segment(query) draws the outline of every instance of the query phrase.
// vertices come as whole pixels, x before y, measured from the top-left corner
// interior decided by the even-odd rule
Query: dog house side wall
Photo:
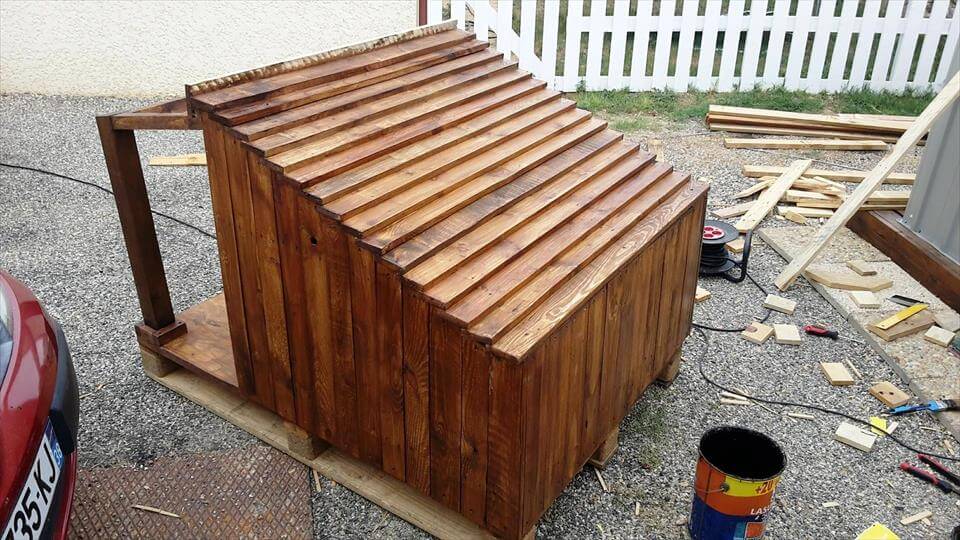
[[[705,194],[616,274],[572,316],[531,352],[522,366],[522,462],[520,500],[522,521],[516,525],[518,531],[529,530],[612,431],[616,429],[642,393],[677,355],[690,329],[699,260],[700,242],[706,199]]]
[[[204,133],[228,316],[241,391],[287,420],[410,485],[502,537],[519,537],[531,528],[660,371],[674,357],[689,330],[705,196],[684,202],[676,217],[654,229],[656,236],[578,310],[519,362],[500,358],[441,315],[440,311],[402,281],[396,270],[380,261],[278,174],[268,169],[224,128],[204,118]]]

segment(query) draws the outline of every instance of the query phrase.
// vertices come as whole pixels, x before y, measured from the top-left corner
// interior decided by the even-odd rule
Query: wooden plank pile
[[[788,183],[781,184],[781,189],[774,193],[769,191],[784,174],[788,173],[788,168],[768,168],[758,167],[754,169],[780,173],[776,175],[751,176],[746,165],[743,170],[747,176],[757,180],[755,184],[733,195],[737,199],[747,199],[757,195],[757,200],[751,200],[732,206],[711,211],[719,217],[728,218],[744,215],[748,216],[736,224],[741,233],[754,229],[765,216],[775,209],[778,215],[795,222],[803,224],[808,219],[828,218],[833,215],[833,211],[841,206],[848,196],[845,185],[820,175],[810,173],[817,172],[808,167]],[[904,210],[909,200],[910,190],[887,191],[875,191],[857,211],[862,211],[879,209]],[[764,197],[765,193],[773,196]]]
[[[855,114],[816,114],[716,105],[710,105],[705,121],[711,130],[744,133],[771,135],[785,135],[837,139],[868,140],[894,144],[913,122],[914,117],[904,116]]]

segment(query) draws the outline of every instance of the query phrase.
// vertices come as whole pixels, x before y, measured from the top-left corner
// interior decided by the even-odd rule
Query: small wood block
[[[877,273],[876,269],[870,264],[865,261],[861,260],[852,260],[845,262],[847,266],[858,274],[862,276],[869,276],[876,275]]]
[[[932,517],[933,513],[929,510],[925,510],[910,516],[905,517],[900,520],[901,525],[908,525]]]
[[[936,326],[931,326],[924,335],[924,339],[939,346],[946,347],[951,343],[954,337],[955,333]]]
[[[307,432],[298,426],[289,422],[284,422],[284,428],[287,434],[287,443],[289,451],[307,460],[311,460],[315,458],[329,447],[327,443]]]
[[[762,344],[772,335],[774,331],[773,327],[764,324],[759,322],[752,322],[741,334],[742,337],[748,341],[757,344]]]
[[[877,437],[870,433],[865,432],[855,425],[847,422],[842,422],[837,429],[834,436],[835,440],[866,452],[871,451]]]
[[[796,207],[778,206],[777,209],[779,215],[784,216],[786,213],[791,211],[808,218],[828,218],[832,216],[834,212],[829,209],[810,208]]]
[[[674,357],[661,371],[657,378],[658,383],[663,386],[669,386],[675,379],[678,375],[682,358],[679,352],[677,352]]]
[[[821,362],[820,365],[821,369],[832,386],[847,386],[851,385],[855,382],[853,377],[844,364],[837,362]]]
[[[739,204],[719,209],[711,210],[712,213],[716,216],[724,219],[739,216],[746,214],[753,205],[755,201],[750,201],[748,202]]]
[[[140,348],[142,360],[142,366],[145,372],[157,378],[161,378],[174,371],[179,370],[179,365],[170,360],[162,357],[142,346]]]
[[[206,155],[203,153],[196,153],[194,154],[188,154],[169,156],[156,156],[149,158],[148,164],[151,166],[206,166]]]
[[[144,344],[153,349],[158,349],[170,341],[185,334],[188,329],[186,324],[182,321],[178,319],[172,323],[160,329],[154,329],[142,323],[135,325],[134,329],[140,343]]]
[[[886,341],[891,341],[914,334],[926,331],[929,328],[935,323],[934,317],[928,310],[924,310],[897,324],[888,329],[881,329],[872,324],[867,325],[867,329],[881,338]]]
[[[881,302],[878,296],[874,292],[868,291],[849,291],[848,293],[852,300],[858,307],[865,308],[877,308],[881,307]]]
[[[600,446],[588,460],[588,463],[599,469],[604,469],[618,448],[619,427],[610,433]]]
[[[775,341],[779,344],[800,345],[801,341],[801,337],[798,329],[795,325],[783,324],[774,324]]]
[[[807,218],[804,216],[792,210],[788,210],[782,215],[788,220],[800,224],[807,224]]]
[[[886,405],[891,408],[900,406],[908,402],[911,396],[898,388],[891,383],[886,381],[882,381],[875,384],[869,389],[869,393]]]
[[[711,297],[711,292],[701,287],[697,286],[694,299],[696,304],[704,301]]]
[[[738,237],[738,238],[726,244],[726,249],[732,253],[737,254],[742,253],[744,248],[744,237]]]
[[[936,323],[939,327],[951,332],[955,332],[960,331],[960,316],[955,312],[947,310],[942,310],[935,313],[934,316]]]
[[[891,287],[893,283],[891,280],[877,276],[861,276],[811,268],[804,270],[804,275],[809,279],[823,284],[828,287],[847,290],[855,290],[878,291]]]
[[[763,305],[765,307],[786,314],[793,314],[797,304],[795,301],[771,294],[768,294]]]

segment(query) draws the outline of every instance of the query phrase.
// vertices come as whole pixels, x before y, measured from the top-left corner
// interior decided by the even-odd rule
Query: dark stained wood
[[[291,378],[297,423],[328,441],[330,434],[328,425],[316,408],[313,375],[314,356],[309,326],[310,313],[307,305],[304,272],[305,260],[316,256],[303,251],[311,248],[302,245],[301,224],[298,214],[300,196],[291,186],[271,178],[273,195],[276,226],[276,242],[278,250],[283,294],[282,302],[284,310]]]
[[[406,482],[425,493],[430,495],[430,467],[431,461],[430,426],[430,388],[429,355],[430,325],[429,305],[407,286],[402,286],[403,310],[403,349],[405,436]]]
[[[430,463],[431,497],[459,512],[461,505],[461,440],[463,405],[461,399],[462,377],[462,345],[460,332],[453,324],[442,319],[437,312],[436,308],[432,308],[430,326]]]
[[[491,361],[488,433],[488,456],[486,525],[494,534],[506,538],[517,538],[521,536],[519,507],[520,499],[521,427],[521,415],[516,411],[519,403],[521,411],[525,405],[522,400],[522,374],[520,369],[502,360],[496,359]]]
[[[350,288],[351,298],[353,349],[356,374],[357,403],[360,458],[372,464],[381,465],[382,456],[381,451],[379,409],[379,386],[378,367],[380,360],[377,355],[377,311],[388,306],[380,306],[377,301],[375,260],[371,252],[361,249],[353,240],[348,240],[350,267]]]
[[[217,242],[225,301],[231,336],[231,342],[239,387],[246,395],[255,393],[253,378],[253,368],[251,359],[245,319],[238,246],[237,242],[232,199],[226,155],[220,128],[201,115],[203,124],[203,133],[211,195],[212,209],[217,235]]]
[[[463,365],[462,398],[464,415],[463,420],[461,451],[461,510],[464,515],[479,524],[485,523],[487,460],[488,408],[491,375],[490,354],[479,342],[463,338]]]
[[[252,374],[251,378],[257,401],[264,406],[272,409],[274,405],[272,371],[267,341],[265,317],[263,307],[263,298],[259,280],[256,229],[248,166],[247,155],[237,142],[220,130],[221,137],[226,158],[227,172],[231,197],[240,273],[240,283],[242,291],[244,317],[249,346]]]
[[[311,204],[303,198],[295,196],[296,219],[299,225],[298,239],[289,239],[284,244],[297,242],[302,260],[300,272],[303,280],[303,297],[294,304],[302,306],[308,339],[303,343],[292,341],[295,348],[304,347],[299,353],[311,359],[309,373],[304,374],[299,370],[294,371],[296,375],[311,383],[312,391],[306,390],[312,397],[312,431],[324,439],[334,443],[341,448],[347,447],[340,426],[338,408],[345,405],[338,403],[335,387],[338,351],[333,333],[333,299],[330,294],[331,280],[328,268],[324,227],[320,217]],[[291,326],[291,339],[301,331]],[[285,265],[285,270],[294,271],[294,264]]]
[[[889,257],[925,287],[935,294],[954,310],[960,311],[960,266],[953,262],[935,247],[902,224],[898,212],[886,210],[877,210],[856,213],[846,226]]]
[[[225,299],[223,294],[219,294],[180,313],[179,318],[189,327],[189,332],[164,344],[161,349],[163,355],[174,360],[178,364],[194,371],[204,374],[233,387],[238,385],[236,368],[229,344],[230,340],[230,330],[226,315]]]
[[[256,160],[254,156],[247,155],[254,223],[256,231],[255,242],[257,257],[257,272],[262,304],[267,347],[276,412],[287,421],[296,420],[296,407],[294,402],[293,381],[288,338],[283,279],[280,263],[280,257],[274,198],[272,172]]]
[[[136,287],[144,323],[154,329],[160,329],[174,323],[175,319],[156,234],[134,134],[130,131],[116,130],[113,126],[111,117],[97,117],[97,124],[103,150]]]
[[[188,86],[188,110],[205,122],[227,303],[237,306],[229,324],[242,330],[233,337],[240,391],[290,420],[304,440],[323,440],[412,487],[502,538],[525,538],[546,509],[617,428],[629,408],[680,349],[691,315],[706,190],[593,118],[470,35],[446,24]]]
[[[380,321],[374,323],[377,330],[377,366],[379,373],[379,411],[381,446],[383,470],[399,480],[405,480],[404,402],[403,339],[402,328],[403,310],[400,277],[382,262],[376,261],[376,306]]]

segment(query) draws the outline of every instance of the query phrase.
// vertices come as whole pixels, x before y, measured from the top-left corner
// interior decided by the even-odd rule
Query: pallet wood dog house
[[[163,318],[156,314],[157,276],[137,265],[144,249],[136,243],[154,232],[137,226],[122,192],[117,198],[145,316],[138,333],[147,355],[185,367],[276,413],[308,440],[321,441],[384,472],[501,537],[522,538],[590,456],[607,457],[615,446],[618,424],[646,386],[660,375],[672,378],[691,319],[707,188],[643,151],[479,41],[451,24],[442,24],[347,48],[186,87],[189,124],[203,128],[225,294],[173,317],[161,267]],[[115,188],[127,163],[117,156],[119,114],[101,132]]]

